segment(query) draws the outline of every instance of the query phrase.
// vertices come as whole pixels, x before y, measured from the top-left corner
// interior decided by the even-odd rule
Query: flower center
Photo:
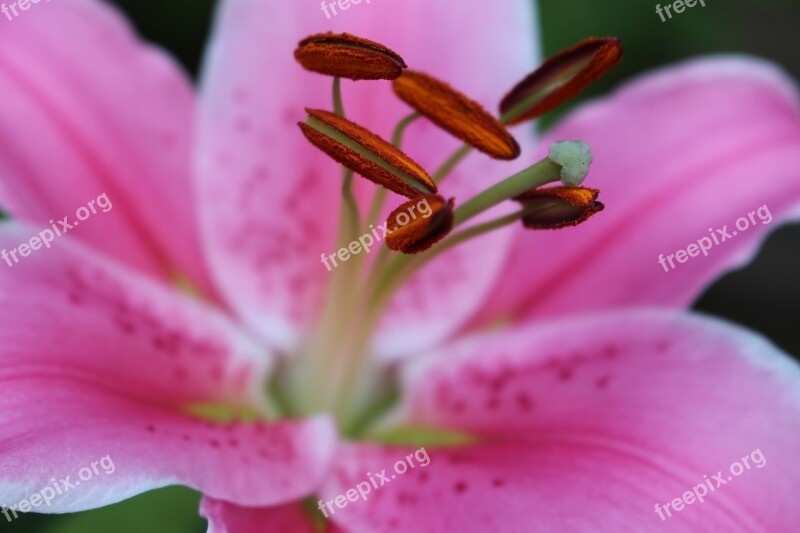
[[[505,127],[536,117],[568,99],[615,65],[622,56],[617,39],[589,39],[554,57],[517,85],[501,103],[502,119],[497,119],[480,105],[445,83],[425,73],[408,71],[402,58],[384,45],[346,34],[319,34],[300,42],[294,56],[306,69],[333,76],[333,112],[308,108],[308,120],[298,126],[311,143],[342,165],[342,205],[338,239],[341,263],[330,267],[336,256],[322,257],[331,277],[315,330],[277,372],[269,391],[287,416],[305,416],[322,412],[333,413],[344,436],[359,437],[399,398],[392,367],[378,359],[372,351],[376,330],[391,298],[409,278],[442,253],[476,237],[520,221],[528,229],[555,229],[582,223],[604,207],[596,201],[599,191],[581,187],[593,158],[588,146],[580,141],[564,141],[553,144],[548,158],[499,182],[462,203],[439,195],[439,185],[473,148],[495,159],[508,160],[520,156],[521,147]],[[415,111],[397,124],[391,143],[346,118],[341,93],[341,77],[357,80],[392,79],[395,94]],[[407,126],[424,117],[465,143],[431,175],[401,150]],[[351,189],[355,172],[379,185],[364,220]],[[359,238],[375,232],[377,227],[385,233],[386,246],[368,258],[366,253],[357,253]],[[521,203],[520,211],[476,224],[473,219],[509,199]],[[407,201],[395,208],[383,225],[379,219],[389,191],[407,197]],[[342,259],[341,251],[352,250],[349,260]],[[540,188],[547,184],[561,181],[563,186]]]

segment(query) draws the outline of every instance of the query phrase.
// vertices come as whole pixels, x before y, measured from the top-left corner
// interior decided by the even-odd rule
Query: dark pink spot
[[[460,494],[466,492],[467,488],[467,484],[463,481],[458,481],[460,482],[457,482],[454,488],[456,492]]]
[[[570,359],[576,364],[581,364],[585,362],[586,361],[586,357],[582,354],[578,353],[572,355]]]
[[[80,305],[84,300],[82,296],[76,292],[70,292],[69,294],[69,298],[70,302],[74,305]]]
[[[533,407],[533,403],[531,399],[523,391],[516,396],[516,402],[519,407],[524,411],[530,411]]]
[[[215,448],[220,448],[220,446],[221,446],[219,441],[215,439],[211,439],[209,442],[210,445]]]
[[[500,391],[505,385],[507,381],[511,379],[514,376],[510,370],[504,370],[501,374],[493,378],[490,383],[490,386],[493,391],[496,392]]]
[[[595,384],[597,388],[602,389],[606,388],[609,383],[610,379],[610,377],[609,376],[605,376],[596,380]]]
[[[558,378],[561,381],[569,381],[573,376],[573,371],[569,368],[563,368],[559,371]]]
[[[458,400],[452,404],[452,409],[453,413],[458,414],[463,413],[466,407],[464,402],[460,400]]]
[[[146,427],[146,430],[149,432],[154,433],[156,430],[155,426],[151,424]]]
[[[619,353],[617,348],[613,345],[606,345],[603,350],[602,357],[606,359],[613,359],[618,357]]]
[[[133,333],[135,330],[135,325],[130,321],[124,318],[118,317],[114,319],[116,324],[124,333],[129,334]]]

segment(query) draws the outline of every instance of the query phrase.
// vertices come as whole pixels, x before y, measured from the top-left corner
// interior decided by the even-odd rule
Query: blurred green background
[[[620,67],[586,94],[584,98],[603,93],[633,75],[653,67],[696,55],[721,52],[743,52],[772,59],[783,66],[800,81],[797,23],[800,18],[800,2],[793,0],[706,0],[707,8],[698,6],[664,22],[655,14],[655,0],[541,0],[539,8],[545,53],[550,54],[590,35],[621,36],[625,49],[625,60]],[[797,275],[800,265],[800,224],[776,230],[767,241],[757,259],[746,268],[728,275],[709,288],[696,305],[698,309],[739,322],[763,333],[800,360],[800,282]],[[0,514],[0,530],[33,531],[48,533],[109,532],[203,532],[207,527],[197,513],[199,496],[188,489],[170,488],[152,492],[108,508],[65,516],[26,515],[9,524]],[[158,43],[175,54],[192,73],[196,73],[215,7],[216,0],[114,0],[128,14],[146,39]],[[276,0],[259,0],[276,3],[275,16],[289,3]],[[547,118],[545,126],[556,120],[556,116]],[[315,0],[290,0],[299,2],[319,3]]]

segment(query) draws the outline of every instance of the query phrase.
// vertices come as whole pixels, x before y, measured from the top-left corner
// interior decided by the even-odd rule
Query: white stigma
[[[549,159],[553,162],[561,166],[561,180],[564,185],[571,186],[580,186],[588,174],[591,165],[593,161],[592,153],[588,144],[581,140],[573,141],[561,141],[555,142],[551,145],[549,153]]]

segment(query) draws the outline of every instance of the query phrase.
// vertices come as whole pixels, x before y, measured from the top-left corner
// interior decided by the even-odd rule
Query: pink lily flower
[[[348,294],[325,292],[334,275],[319,264],[320,253],[334,250],[341,198],[339,170],[296,131],[305,107],[330,108],[330,80],[301,70],[291,54],[301,38],[331,28],[389,44],[415,69],[430,72],[492,108],[504,92],[535,65],[529,1],[514,0],[475,11],[422,0],[362,4],[327,20],[308,4],[237,0],[222,1],[199,92],[169,57],[140,41],[119,13],[96,0],[63,0],[40,6],[0,31],[0,204],[21,222],[2,224],[0,246],[9,251],[103,192],[114,206],[7,268],[0,277],[0,388],[0,507],[12,508],[47,485],[66,489],[35,512],[65,513],[108,505],[155,488],[182,483],[205,494],[201,510],[214,532],[326,531],[795,531],[800,519],[791,491],[800,480],[800,367],[765,339],[734,325],[684,311],[704,285],[752,256],[769,229],[761,223],[668,273],[656,260],[765,205],[777,223],[800,215],[800,103],[795,87],[776,67],[751,57],[702,58],[648,75],[575,112],[542,139],[523,138],[523,160],[538,161],[554,139],[584,139],[593,150],[592,185],[601,188],[607,210],[579,227],[546,233],[509,229],[491,233],[442,255],[400,288],[383,314],[346,328],[359,343],[343,342],[340,328],[316,329],[321,308],[347,318]],[[389,367],[398,374],[399,400],[364,430],[348,434],[337,411],[328,414],[326,399],[336,404],[355,345],[369,365],[353,386],[360,414],[382,398],[373,386]],[[348,117],[387,137],[408,110],[381,81],[343,85]],[[499,163],[474,153],[452,172],[442,190],[459,200],[527,164]],[[425,121],[417,121],[408,129],[404,150],[426,168],[435,168],[459,143]],[[672,501],[758,449],[767,462],[713,487],[704,500],[662,516],[654,506]],[[281,366],[310,352],[323,366],[298,367],[278,383],[302,416],[289,418],[264,388]],[[422,448],[429,454],[429,465],[418,465],[354,501],[347,493]],[[114,457],[115,472],[78,485],[76,472],[105,456]],[[260,421],[214,421],[203,415],[211,405]],[[358,183],[362,201],[372,186]]]

